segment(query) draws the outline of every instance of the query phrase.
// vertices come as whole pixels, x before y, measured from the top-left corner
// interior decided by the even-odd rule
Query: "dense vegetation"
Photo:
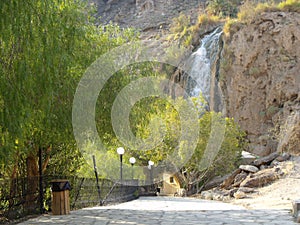
[[[92,168],[86,162],[77,146],[73,133],[72,122],[72,110],[73,98],[79,81],[85,71],[96,58],[121,44],[138,39],[138,33],[133,29],[122,29],[115,25],[95,26],[95,20],[92,16],[92,9],[84,3],[70,0],[30,0],[26,1],[16,0],[5,0],[0,2],[0,49],[1,53],[0,64],[0,179],[13,179],[19,177],[35,177],[39,176],[38,155],[42,151],[42,172],[47,175],[73,175],[92,176]],[[225,118],[214,112],[202,112],[202,116],[197,121],[196,125],[199,131],[194,152],[179,174],[186,184],[208,179],[216,175],[227,173],[234,168],[244,146],[244,134],[232,118]],[[152,133],[157,134],[163,129],[165,132],[158,145],[141,152],[137,149],[124,146],[128,154],[124,156],[127,163],[129,156],[134,156],[138,159],[137,164],[143,166],[151,159],[157,165],[175,151],[183,152],[186,143],[179,136],[182,125],[187,121],[181,121],[177,109],[185,104],[186,99],[160,99],[154,96],[143,99],[134,105],[130,114],[130,127],[134,135],[142,139],[148,138]],[[104,143],[111,159],[118,160],[116,148],[123,145],[113,132],[111,117],[111,108],[115,98],[121,89],[133,81],[143,77],[169,78],[170,74],[175,68],[168,68],[162,71],[159,63],[149,62],[129,66],[117,72],[107,83],[99,95],[96,110],[96,122],[99,135]],[[203,167],[200,163],[208,145],[213,128],[214,120],[220,121],[225,130],[224,139],[217,156],[210,159],[212,162]],[[206,24],[215,23],[215,19],[205,17],[199,17],[199,24],[186,30],[187,24],[178,28],[173,28],[174,39],[182,38],[188,33],[201,29],[200,24]],[[184,16],[178,18],[179,24],[188,22]],[[36,182],[29,187],[35,191],[39,188]],[[101,170],[100,175],[107,178],[106,170]],[[187,45],[192,41],[190,37],[184,40]],[[161,118],[164,122],[163,126],[157,118]],[[29,200],[35,196],[28,196]],[[191,101],[198,102],[197,98]],[[138,176],[143,177],[143,173]]]
[[[1,177],[10,180],[10,196],[3,196],[0,192],[1,198],[11,199],[21,190],[15,186],[15,179],[26,177],[28,181],[26,195],[23,201],[32,203],[36,198],[38,187],[39,168],[46,175],[75,175],[84,163],[81,153],[76,146],[72,128],[72,103],[77,84],[86,68],[101,54],[116,46],[120,45],[129,40],[135,38],[135,34],[131,29],[122,30],[115,26],[95,27],[93,19],[88,13],[87,6],[78,2],[63,0],[52,1],[48,0],[44,1],[29,0],[29,1],[10,0],[0,2],[1,17],[0,30],[0,47],[1,51],[0,64],[0,97],[1,101],[0,120],[0,167]],[[38,167],[39,152],[42,152],[42,168]]]
[[[122,30],[115,26],[95,27],[86,13],[86,6],[72,1],[23,1],[1,1],[1,8],[1,74],[1,131],[1,166],[2,176],[13,178],[18,175],[23,176],[37,176],[37,151],[42,148],[44,152],[44,169],[49,168],[55,173],[74,173],[81,163],[80,156],[74,141],[71,121],[72,101],[78,81],[85,70],[99,55],[114,47],[134,38],[136,34],[131,30]]]

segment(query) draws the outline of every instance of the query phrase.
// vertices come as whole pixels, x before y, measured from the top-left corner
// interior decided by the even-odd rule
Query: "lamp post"
[[[150,171],[150,184],[152,189],[153,179],[153,175],[152,172],[153,174],[152,167],[154,164],[154,162],[150,160],[148,162],[148,168]]]
[[[122,161],[123,158],[122,157],[125,151],[123,147],[118,147],[117,150],[118,155],[119,153],[120,159],[120,182],[122,185],[122,175],[123,177],[122,172],[122,163],[123,159]]]
[[[129,160],[130,163],[132,167],[132,181],[134,177],[134,172],[133,168],[134,164],[136,161],[137,160],[133,157],[132,156]]]

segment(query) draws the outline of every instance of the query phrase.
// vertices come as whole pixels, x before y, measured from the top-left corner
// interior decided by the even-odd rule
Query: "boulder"
[[[262,165],[258,168],[261,170],[267,169],[269,167],[266,165]]]
[[[244,164],[249,164],[253,163],[254,160],[257,159],[257,155],[256,157],[255,155],[251,153],[246,151],[242,151],[241,163]]]
[[[254,188],[244,187],[240,187],[238,190],[238,191],[246,193],[251,193],[255,192],[255,189]]]
[[[258,172],[259,169],[255,166],[249,165],[240,165],[239,168],[244,171],[254,173]]]
[[[228,175],[226,177],[226,175],[224,176],[218,176],[214,178],[206,184],[204,185],[203,190],[208,190],[216,187],[222,184],[224,181],[225,180],[227,179]]]
[[[204,191],[202,192],[201,193],[201,198],[205,199],[206,200],[212,200],[213,198],[213,193],[210,191]]]
[[[234,197],[234,195],[238,190],[238,188],[234,188],[230,190],[229,191],[229,195],[230,197]]]
[[[235,177],[243,170],[239,169],[236,169],[233,173],[229,175],[227,179],[224,180],[220,187],[225,189],[229,188],[231,184],[233,184]]]
[[[235,187],[241,186],[240,185],[243,181],[244,180],[247,178],[248,174],[249,173],[247,173],[243,171],[235,177],[234,182],[232,186]]]
[[[278,162],[288,161],[286,160],[290,159],[291,155],[288,153],[283,153],[283,154],[278,156],[276,159]]]
[[[245,193],[241,191],[236,191],[238,192],[234,193],[234,198],[238,199],[242,199],[247,197],[246,193]]]
[[[252,187],[250,188],[262,187],[278,179],[280,177],[274,168],[270,168],[270,169],[263,170],[258,172],[254,174],[248,175],[248,176],[240,185],[240,187]]]
[[[278,159],[276,159],[272,161],[270,165],[271,167],[278,166],[279,165],[279,161],[276,160]]]
[[[262,165],[269,164],[276,158],[279,156],[279,153],[275,152],[273,153],[270,154],[270,155],[257,159],[253,162],[254,166],[257,166],[258,167]]]

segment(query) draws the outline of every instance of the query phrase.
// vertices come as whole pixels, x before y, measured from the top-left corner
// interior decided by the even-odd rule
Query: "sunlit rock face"
[[[221,82],[223,91],[225,96],[227,116],[234,117],[244,130],[246,130],[250,141],[250,147],[249,151],[259,155],[265,155],[275,151],[287,151],[293,153],[300,153],[300,63],[300,14],[293,12],[268,12],[258,16],[251,21],[249,25],[239,24],[235,25],[231,28],[231,32],[224,41],[225,42],[221,61]]]

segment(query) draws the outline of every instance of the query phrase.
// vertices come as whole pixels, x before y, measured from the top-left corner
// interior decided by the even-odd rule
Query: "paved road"
[[[293,218],[288,210],[248,210],[240,206],[233,205],[220,202],[202,200],[190,198],[151,197],[142,197],[137,200],[117,205],[111,206],[87,208],[75,211],[72,211],[70,215],[60,216],[44,215],[19,224],[26,225],[33,225],[37,224],[41,225],[52,224],[74,224],[113,225],[122,224],[155,225],[170,225],[174,224],[179,225],[215,225],[224,224],[239,225],[254,224],[281,225],[298,224],[293,222]]]

